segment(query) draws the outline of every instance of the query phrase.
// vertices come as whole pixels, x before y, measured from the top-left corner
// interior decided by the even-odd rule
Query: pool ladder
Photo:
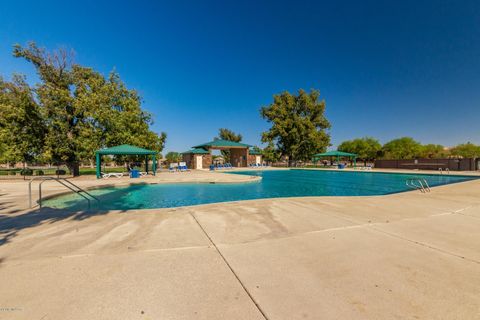
[[[442,176],[445,171],[446,174],[450,174],[450,172],[449,168],[445,168],[444,171],[442,168],[438,168],[439,171]]]
[[[407,179],[405,182],[406,186],[413,189],[419,190],[423,193],[426,193],[431,191],[431,190],[426,179],[422,178],[413,178],[411,179]]]
[[[39,185],[39,193],[38,204],[41,209],[42,207],[42,184],[48,180],[52,180],[57,182],[73,192],[76,193],[88,201],[88,209],[92,208],[91,207],[91,200],[95,200],[95,201],[99,202],[99,199],[77,185],[65,178],[47,177],[33,177],[29,182],[28,188],[29,196],[29,208],[33,208],[32,199],[32,182],[36,180],[42,180]]]

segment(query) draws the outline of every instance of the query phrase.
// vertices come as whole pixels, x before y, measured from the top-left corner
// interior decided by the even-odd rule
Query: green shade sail
[[[201,148],[205,149],[214,148],[248,148],[252,147],[251,145],[220,139],[209,142],[199,145],[191,147],[194,148]]]
[[[336,150],[338,151],[327,151],[329,152],[315,154],[312,159],[313,162],[317,162],[319,159],[327,157],[335,157],[337,161],[338,163],[340,158],[340,157],[344,157],[350,158],[352,159],[354,163],[354,167],[356,167],[356,162],[357,154],[344,152],[340,151]]]
[[[329,152],[315,154],[313,157],[313,158],[330,157],[355,157],[356,159],[357,155],[357,154],[350,153],[339,151],[327,151]]]
[[[261,151],[253,150],[255,149],[250,149],[249,152],[250,155],[262,155],[262,152]]]
[[[151,155],[152,165],[152,172],[154,176],[156,173],[156,156],[158,152],[126,144],[115,146],[110,148],[106,148],[96,151],[96,176],[98,180],[101,176],[101,155],[145,155],[145,170],[148,174],[148,156]]]
[[[126,144],[122,144],[124,145],[121,145],[109,148],[106,148],[96,151],[97,154],[104,155],[154,155],[158,153],[155,151],[142,148],[139,147]]]
[[[210,152],[202,148],[194,148],[194,149],[184,152],[181,153],[183,154],[209,154]]]

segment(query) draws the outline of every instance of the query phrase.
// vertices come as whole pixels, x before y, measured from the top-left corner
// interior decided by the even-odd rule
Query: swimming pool
[[[117,210],[159,208],[166,208],[232,201],[286,197],[323,196],[360,196],[383,195],[411,190],[405,184],[406,179],[418,177],[426,179],[431,187],[441,185],[471,180],[475,177],[447,175],[427,175],[340,171],[312,170],[262,170],[257,171],[238,171],[229,173],[233,174],[252,175],[263,177],[259,182],[227,184],[151,184],[104,188],[89,191],[100,199],[100,204],[94,204],[96,208],[104,210]],[[43,206],[76,210],[85,209],[85,200],[74,193],[45,200]]]

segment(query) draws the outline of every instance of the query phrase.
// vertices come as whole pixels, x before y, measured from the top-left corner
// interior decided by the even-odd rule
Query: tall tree
[[[420,156],[422,151],[421,144],[410,137],[403,137],[401,138],[392,140],[388,142],[382,147],[382,151],[385,159],[413,159]]]
[[[241,142],[243,137],[242,136],[241,134],[237,134],[233,131],[229,129],[225,128],[221,128],[219,129],[218,138],[221,139],[236,142]]]
[[[215,139],[219,139],[236,142],[241,142],[242,140],[242,136],[241,134],[237,134],[233,131],[229,129],[225,128],[220,128],[219,130],[218,137],[215,137]],[[230,151],[228,150],[221,150],[221,153],[226,163],[230,162]]]
[[[34,98],[34,94],[29,86],[26,82],[25,77],[20,75],[14,75],[11,82],[5,81],[0,77],[0,138],[3,147],[2,160],[9,163],[23,162],[24,165],[32,160],[42,152],[43,144],[43,139],[45,132],[45,124],[41,115],[39,107]]]
[[[437,144],[427,144],[421,146],[421,157],[432,159],[437,158],[442,158],[447,156],[448,154],[448,150],[446,150],[444,146]]]
[[[165,157],[168,163],[173,163],[178,162],[182,159],[182,155],[180,153],[171,151],[172,152],[168,152]]]
[[[279,151],[275,146],[273,142],[269,142],[267,146],[262,151],[263,158],[267,163],[271,163],[276,162],[280,159],[281,155]]]
[[[470,142],[466,142],[468,143],[460,144],[451,149],[450,151],[453,156],[456,156],[464,158],[479,158],[480,156],[480,146],[474,144]]]
[[[378,140],[370,137],[361,138],[350,140],[345,141],[340,144],[337,149],[340,151],[346,152],[353,153],[357,154],[358,158],[363,159],[365,166],[367,161],[371,160],[370,161],[374,160],[378,157],[382,147]]]
[[[308,161],[314,153],[324,152],[330,144],[330,137],[326,130],[330,128],[330,124],[325,115],[325,109],[326,105],[324,100],[319,100],[320,94],[319,90],[312,90],[308,93],[303,90],[299,90],[297,95],[293,95],[286,91],[273,97],[273,103],[268,106],[261,108],[261,116],[271,124],[271,128],[262,134],[262,142],[274,142],[282,155],[288,156],[289,166],[291,166],[297,161]]]
[[[84,67],[72,62],[72,54],[64,50],[49,52],[42,48],[37,47],[35,43],[30,43],[26,48],[16,44],[14,48],[14,56],[23,58],[32,63],[36,69],[41,81],[36,88],[36,92],[43,116],[46,120],[47,126],[45,138],[45,157],[55,162],[65,162],[71,173],[75,176],[79,175],[79,164],[81,160],[92,159],[94,155],[94,151],[104,146],[128,143],[156,150],[160,152],[163,148],[166,137],[164,133],[159,135],[152,132],[149,127],[152,123],[151,115],[141,109],[141,99],[135,90],[128,89],[116,73],[112,72],[108,78],[90,68]]]

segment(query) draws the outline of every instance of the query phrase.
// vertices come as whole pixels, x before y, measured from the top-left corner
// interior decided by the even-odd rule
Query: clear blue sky
[[[407,135],[426,143],[441,143],[448,146],[467,141],[480,143],[480,1],[438,1],[195,1],[117,1],[113,2],[89,1],[1,1],[0,6],[0,74],[7,76],[14,72],[25,73],[32,82],[36,80],[32,66],[11,56],[12,45],[32,40],[50,49],[62,46],[76,50],[76,61],[106,73],[115,68],[130,88],[136,88],[144,98],[144,107],[155,115],[155,131],[166,131],[168,135],[166,150],[184,151],[193,145],[211,140],[222,126],[243,134],[245,143],[259,144],[261,132],[269,126],[259,115],[259,107],[271,103],[273,94],[286,90],[318,88],[327,104],[327,115],[332,124],[331,132],[333,146],[344,140],[368,135],[379,138],[381,142]]]

